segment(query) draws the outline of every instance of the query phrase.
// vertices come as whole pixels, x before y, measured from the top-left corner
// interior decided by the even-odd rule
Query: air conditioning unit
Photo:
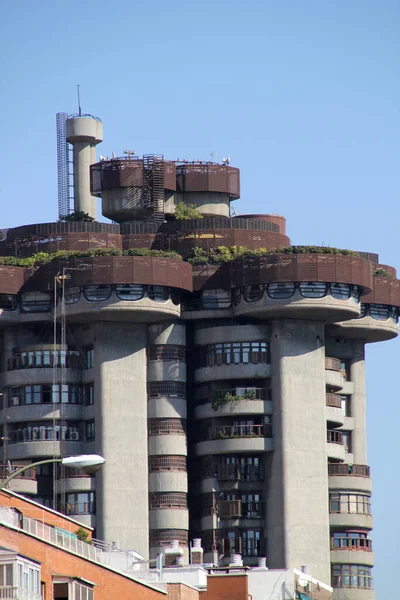
[[[71,432],[70,436],[70,440],[73,441],[79,441],[79,433],[76,431],[72,431],[74,432]]]
[[[20,404],[20,400],[19,396],[12,396],[11,399],[12,406],[19,406]]]

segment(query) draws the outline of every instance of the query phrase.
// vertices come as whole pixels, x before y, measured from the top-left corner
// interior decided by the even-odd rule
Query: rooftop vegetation
[[[176,206],[174,214],[176,220],[202,219],[204,217],[197,208],[192,204],[187,205],[182,202]]]
[[[63,250],[52,254],[44,252],[37,253],[30,257],[24,258],[19,258],[7,256],[5,257],[0,257],[0,265],[4,265],[22,267],[35,267],[55,261],[66,261],[70,259],[77,258],[105,257],[112,256],[147,256],[172,259],[178,260],[182,260],[182,256],[177,253],[172,251],[142,249],[130,249],[123,252],[117,248],[96,248],[85,251],[67,251]]]

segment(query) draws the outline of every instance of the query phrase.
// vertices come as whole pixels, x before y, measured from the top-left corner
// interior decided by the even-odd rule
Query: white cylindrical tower
[[[73,171],[74,193],[74,210],[87,213],[96,220],[96,197],[92,196],[90,192],[90,165],[96,161],[95,154],[95,146],[103,140],[103,127],[101,121],[97,118],[90,115],[84,115],[80,116],[74,116],[66,120],[66,136],[67,140],[73,147]]]

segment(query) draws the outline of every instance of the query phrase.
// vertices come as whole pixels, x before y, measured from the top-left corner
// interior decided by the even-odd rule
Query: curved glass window
[[[327,291],[327,284],[320,282],[301,282],[299,285],[300,294],[304,297],[309,298],[321,298],[325,296]]]
[[[360,314],[359,318],[364,318],[366,316],[367,312],[367,305],[363,303],[361,303],[360,310]]]
[[[16,295],[8,294],[0,294],[0,309],[8,311],[12,311],[16,309],[18,304]]]
[[[169,289],[168,287],[153,285],[155,286],[148,286],[148,290],[147,292],[148,298],[154,301],[159,302],[163,302],[168,300],[169,298]]]
[[[399,317],[399,315],[397,307],[393,307],[393,306],[389,308],[390,317],[394,323],[398,323]]]
[[[25,292],[21,294],[21,312],[38,313],[46,312],[50,311],[51,307],[50,295],[48,293],[34,292]]]
[[[293,296],[295,291],[295,283],[269,283],[267,289],[267,291],[270,298],[275,299],[284,299],[289,298]]]
[[[234,306],[236,306],[240,304],[242,294],[240,288],[234,288],[233,291],[233,302]]]
[[[65,290],[65,293],[64,298],[65,304],[69,305],[78,302],[80,298],[81,292],[79,287],[70,287]]]
[[[208,310],[212,309],[216,309],[229,308],[231,305],[231,294],[230,290],[214,289],[210,290],[204,290],[202,293],[202,305],[204,309]]]
[[[178,305],[180,304],[181,300],[181,292],[175,289],[171,289],[170,296],[173,303],[173,304]]]
[[[371,317],[377,320],[387,320],[389,317],[389,308],[387,305],[379,304],[370,304],[369,310],[370,314]]]
[[[86,300],[93,302],[106,301],[111,297],[111,292],[112,290],[110,285],[93,285],[89,286],[84,286],[84,296]]]
[[[352,286],[352,290],[351,292],[353,299],[356,303],[360,302],[360,290],[358,286]]]
[[[342,299],[344,300],[350,298],[351,286],[347,284],[335,283],[331,283],[330,287],[331,295],[336,299]]]
[[[261,283],[260,285],[253,285],[245,286],[243,291],[243,295],[245,302],[252,303],[252,302],[256,302],[262,299],[264,292],[264,287]]]
[[[116,285],[116,295],[119,299],[129,301],[138,301],[144,297],[144,285],[137,285],[131,284],[133,285]]]

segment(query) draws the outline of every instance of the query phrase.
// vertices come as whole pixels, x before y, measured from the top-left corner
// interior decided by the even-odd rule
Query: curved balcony
[[[187,493],[188,489],[188,479],[186,470],[184,471],[154,472],[149,472],[149,490],[152,492],[169,492],[173,490]],[[152,455],[151,459],[157,458]]]
[[[177,360],[163,361],[149,361],[147,369],[147,381],[186,381],[186,363]]]
[[[326,384],[331,390],[338,391],[342,390],[345,383],[345,379],[344,374],[341,368],[341,363],[340,359],[329,357],[325,357],[325,378]]]
[[[65,451],[69,455],[77,455],[82,454],[82,443],[74,441],[63,442],[57,441],[26,441],[7,445],[7,453],[10,460],[27,459],[32,459],[42,457],[46,458],[48,457],[59,456]]]
[[[343,463],[341,464],[332,464],[328,464],[328,473],[329,477],[328,484],[330,490],[342,490],[357,491],[371,493],[372,489],[372,482],[370,476],[370,466],[353,464],[353,465]]]
[[[168,419],[179,418],[186,419],[187,415],[187,402],[185,398],[167,397],[162,397],[158,398],[148,398],[148,418],[161,418]]]
[[[374,556],[372,550],[372,540],[365,538],[354,539],[350,537],[336,538],[331,538],[331,551],[330,555],[332,564],[358,564],[373,567],[374,563]]]
[[[18,406],[12,406],[8,408],[6,414],[8,423],[21,422],[28,422],[45,420],[48,421],[55,419],[67,418],[69,420],[81,420],[83,417],[83,407],[81,404],[59,403],[42,403],[40,404],[22,404]],[[4,420],[5,410],[0,411],[0,423]]]
[[[354,513],[347,512],[335,513],[330,512],[329,518],[330,526],[335,528],[350,529],[358,528],[368,530],[373,530],[373,519],[370,514]]]
[[[17,476],[8,484],[8,488],[14,492],[25,495],[37,495],[37,486],[36,473],[34,467],[23,472]],[[9,465],[0,465],[0,481],[4,481],[6,479],[15,471],[26,465],[17,464],[13,464],[10,471]]]
[[[344,415],[344,411],[342,407],[342,401],[340,395],[332,393],[326,393],[326,418],[328,422],[328,425],[336,427],[343,426],[345,417]]]
[[[73,476],[70,474],[64,479],[58,479],[58,484],[61,489],[65,489],[65,492],[73,492],[71,493],[80,492],[91,492],[96,490],[96,476],[91,476],[78,474]]]
[[[329,458],[336,460],[345,461],[345,448],[343,444],[343,435],[341,431],[337,430],[327,430],[327,453]]]
[[[225,342],[256,342],[260,340],[268,340],[270,335],[269,326],[265,324],[249,324],[247,325],[231,325],[203,328],[199,327],[195,332],[194,337],[194,341],[195,345],[203,346],[214,343],[218,343],[222,340]]]
[[[229,342],[225,343],[213,344],[199,350],[197,361],[200,367],[194,371],[194,378],[196,382],[206,382],[227,379],[234,379],[265,378],[271,375],[269,344],[266,342]]]
[[[17,387],[25,385],[48,383],[51,384],[54,376],[52,367],[47,367],[12,370],[2,373],[2,383],[4,387]],[[64,373],[64,381],[66,384],[71,383],[80,383],[82,376],[82,371],[79,369],[75,369],[69,368]],[[61,381],[61,371],[57,371],[57,381]]]
[[[272,415],[273,410],[272,401],[256,400],[245,399],[241,400],[237,397],[233,396],[233,400],[220,405],[211,403],[204,404],[195,408],[195,419],[205,419],[212,418],[216,416],[231,416],[233,412],[236,416],[241,415]]]
[[[153,529],[167,529],[176,528],[189,529],[189,512],[187,508],[177,507],[172,507],[169,509],[164,508],[156,509],[149,509],[149,527]]]
[[[273,450],[272,428],[270,424],[262,425],[229,425],[209,428],[208,433],[207,440],[196,443],[196,455],[201,456],[227,453],[232,452],[263,452]]]

